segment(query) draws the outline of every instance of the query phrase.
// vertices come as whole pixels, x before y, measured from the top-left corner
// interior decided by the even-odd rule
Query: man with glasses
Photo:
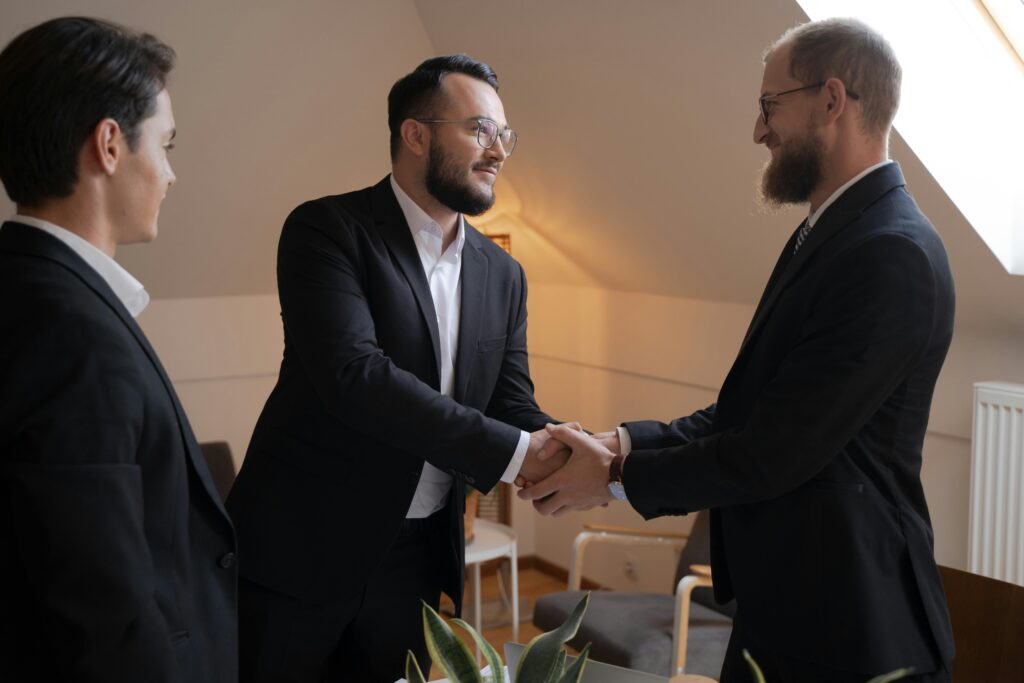
[[[242,679],[248,681],[393,681],[403,676],[407,650],[412,650],[420,663],[430,661],[422,633],[421,600],[436,608],[443,589],[460,608],[464,582],[463,515],[466,484],[485,492],[501,481],[538,480],[565,461],[566,453],[539,462],[537,455],[548,436],[542,427],[551,420],[536,404],[528,368],[526,337],[526,282],[522,267],[462,218],[486,211],[494,202],[493,184],[518,139],[507,123],[494,72],[484,64],[462,55],[429,59],[394,85],[387,100],[393,173],[371,188],[307,202],[295,209],[285,222],[279,246],[278,280],[286,345],[279,380],[261,415],[228,505],[239,534]]]
[[[888,140],[899,97],[902,69],[885,39],[855,20],[835,19],[805,24],[786,33],[768,49],[753,139],[771,152],[762,180],[762,192],[769,204],[809,204],[809,214],[785,245],[715,405],[669,423],[631,422],[595,438],[557,426],[550,431],[574,450],[565,468],[520,493],[544,513],[587,508],[618,496],[648,518],[711,509],[713,581],[718,600],[736,599],[737,614],[721,677],[723,683],[752,680],[741,651],[750,650],[770,682],[857,682],[902,667],[914,667],[913,681],[948,681],[954,649],[944,593],[934,559],[930,519],[919,474],[932,392],[951,340],[954,315],[953,283],[942,241],[906,190],[899,166],[888,159]]]

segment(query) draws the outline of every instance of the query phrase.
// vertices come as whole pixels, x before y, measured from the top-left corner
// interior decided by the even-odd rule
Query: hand
[[[551,439],[550,435],[545,428],[531,434],[527,453],[515,482],[517,486],[523,487],[544,479],[552,473],[563,466],[569,457],[569,449],[556,439]],[[578,423],[570,423],[570,427],[574,429],[581,429]]]
[[[540,514],[559,516],[573,510],[586,510],[605,504],[614,499],[608,488],[609,465],[615,454],[594,438],[581,431],[574,430],[564,425],[548,425],[547,430],[551,437],[567,445],[573,452],[567,463],[545,479],[519,491],[518,495],[521,499],[534,501],[534,506]]]
[[[592,435],[594,439],[614,454],[621,454],[621,445],[619,437],[619,433],[617,429],[605,432],[595,433]]]

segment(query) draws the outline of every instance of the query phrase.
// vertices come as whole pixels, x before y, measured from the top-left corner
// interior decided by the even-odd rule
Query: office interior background
[[[163,206],[156,243],[120,248],[117,258],[147,289],[154,300],[139,320],[172,377],[200,441],[227,440],[239,464],[256,418],[275,381],[283,344],[275,277],[275,251],[282,222],[290,210],[305,199],[367,187],[389,172],[386,96],[391,84],[428,56],[465,51],[496,69],[509,124],[519,132],[520,144],[497,180],[498,205],[476,224],[484,230],[511,234],[512,253],[528,273],[531,366],[540,405],[551,414],[601,431],[629,419],[670,419],[713,403],[781,247],[803,216],[801,208],[767,211],[755,202],[755,189],[767,152],[752,141],[763,49],[779,34],[808,17],[795,0],[698,0],[481,2],[477,0],[211,0],[150,3],[125,0],[6,0],[0,8],[0,42],[45,19],[70,13],[98,16],[152,32],[176,48],[179,60],[169,83],[178,132],[172,160],[178,179]],[[1024,383],[1024,276],[1009,274],[898,131],[892,135],[890,156],[901,164],[911,191],[946,243],[958,289],[956,335],[935,393],[922,474],[933,518],[937,561],[955,568],[967,569],[973,382],[988,380]],[[543,521],[517,500],[511,512],[521,554],[567,569],[572,539],[585,521],[636,526],[643,520],[625,504]],[[587,577],[609,587],[663,591],[670,585],[675,564],[659,550],[594,548]],[[946,120],[950,155],[972,144],[973,133],[984,121]],[[691,518],[663,518],[649,527],[685,532]],[[945,93],[935,93],[935,117],[943,117]],[[2,197],[0,214],[14,214],[14,207]]]

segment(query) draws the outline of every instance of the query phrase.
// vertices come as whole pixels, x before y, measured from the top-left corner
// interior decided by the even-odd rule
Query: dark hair
[[[834,77],[840,79],[846,87],[860,95],[861,126],[867,134],[887,136],[899,105],[902,73],[901,67],[892,48],[882,35],[863,22],[850,18],[832,18],[799,25],[786,32],[765,52],[765,60],[778,48],[784,45],[791,45],[789,72],[796,79],[807,84],[821,82]]]
[[[435,57],[424,61],[412,72],[403,77],[393,85],[388,96],[388,122],[390,133],[390,145],[392,160],[396,157],[400,148],[401,136],[400,129],[403,122],[409,118],[434,116],[431,109],[437,106],[439,99],[443,94],[441,87],[443,79],[448,73],[461,73],[488,83],[497,91],[499,87],[497,76],[489,66],[464,54]]]
[[[99,122],[108,117],[118,122],[133,152],[138,142],[140,123],[155,113],[157,95],[164,89],[167,76],[176,61],[174,50],[150,34],[135,32],[111,22],[81,17],[63,17],[44,22],[18,35],[0,54],[0,177],[11,200],[20,205],[39,206],[47,201],[70,196],[79,178],[78,160],[82,145]]]

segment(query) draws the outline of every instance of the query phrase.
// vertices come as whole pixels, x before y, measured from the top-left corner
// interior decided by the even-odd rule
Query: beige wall
[[[753,311],[752,307],[574,287],[534,285],[531,291],[530,308],[531,363],[542,407],[559,418],[578,419],[595,432],[632,419],[672,419],[713,403]],[[935,392],[931,422],[925,443],[922,477],[933,520],[938,562],[966,569],[970,471],[970,447],[973,382],[996,378],[1019,382],[1024,380],[1024,340],[1017,336],[959,328]],[[613,505],[607,508],[537,524],[534,541],[536,554],[562,566],[568,566],[571,540],[584,521],[630,525],[643,524],[641,518],[625,505]],[[638,582],[625,578],[623,553],[595,552],[594,563],[589,563],[585,574],[607,585],[648,590],[664,589],[670,583],[672,558],[654,552],[629,551],[642,561]],[[690,519],[668,518],[649,523],[658,528],[689,529]]]
[[[571,286],[535,284],[531,287],[529,332],[532,370],[542,407],[558,418],[581,420],[589,429],[598,430],[632,419],[671,419],[713,403],[754,307]],[[275,381],[282,345],[276,296],[256,296],[155,300],[140,320],[176,386],[200,440],[228,440],[240,464],[255,420]],[[945,565],[966,568],[970,465],[971,393],[973,382],[994,378],[1024,383],[1024,345],[1018,337],[961,329],[957,333],[936,391],[922,474],[934,523],[937,559]],[[528,504],[516,502],[513,513],[522,555],[534,554],[568,568],[570,543],[585,521],[686,531],[692,522],[689,518],[665,518],[646,523],[628,506],[617,504],[588,513],[540,521]],[[608,585],[648,590],[664,589],[670,582],[675,559],[665,550],[632,549],[627,552],[595,548],[585,574]],[[623,570],[628,559],[635,565],[637,580],[628,579]]]
[[[713,401],[783,240],[799,219],[796,209],[766,216],[751,200],[753,183],[765,154],[749,142],[762,46],[803,16],[793,0],[741,0],[726,14],[715,0],[650,0],[639,13],[621,2],[590,0],[527,0],[506,11],[484,11],[472,0],[299,0],[285,4],[268,0],[144,3],[121,0],[37,0],[0,4],[0,43],[42,19],[68,13],[94,14],[152,31],[173,45],[181,57],[170,86],[180,133],[173,161],[179,178],[161,212],[161,235],[155,244],[125,248],[117,256],[157,297],[140,320],[168,368],[200,440],[227,439],[239,460],[280,363],[281,327],[275,292],[274,251],[282,219],[301,200],[369,185],[388,171],[384,97],[394,80],[434,52],[468,51],[491,62],[502,78],[506,109],[523,142],[498,182],[504,208],[487,226],[513,232],[513,250],[531,278],[530,337],[538,395],[548,412],[600,429],[630,418],[674,418]],[[961,303],[956,338],[938,386],[922,472],[935,523],[938,560],[965,566],[972,382],[991,379],[1024,382],[1024,279],[1007,276],[898,135],[892,144],[913,192],[948,244]],[[571,539],[584,519],[630,524],[641,520],[624,505],[538,524],[528,505],[515,506],[522,553],[535,553],[565,567]],[[610,585],[666,588],[672,559],[635,550],[639,581],[624,578],[622,553],[598,551],[589,574]],[[687,528],[689,519],[652,521],[653,526]],[[0,197],[0,215],[12,208]]]

